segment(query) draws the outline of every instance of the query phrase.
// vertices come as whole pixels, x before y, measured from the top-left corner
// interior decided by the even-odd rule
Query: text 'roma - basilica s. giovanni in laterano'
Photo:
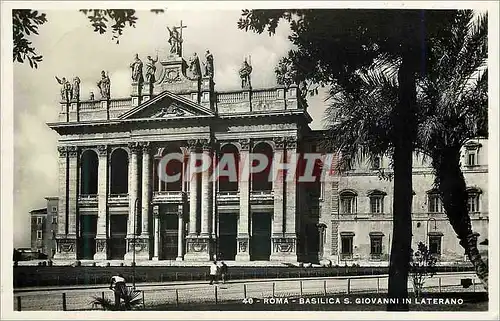
[[[290,262],[326,262],[334,264],[388,265],[392,230],[392,181],[379,178],[380,169],[391,172],[388,158],[379,158],[370,163],[363,161],[346,173],[339,174],[326,168],[334,168],[335,157],[324,157],[310,165],[299,161],[297,167],[315,173],[314,180],[286,179],[278,174],[285,172],[287,162],[296,155],[321,154],[320,141],[325,132],[311,129],[304,93],[296,85],[257,89],[251,86],[252,61],[245,59],[240,70],[241,90],[216,91],[214,84],[214,55],[208,50],[201,56],[183,57],[179,26],[170,30],[170,53],[163,57],[131,57],[131,96],[113,98],[108,74],[103,71],[97,85],[99,91],[84,100],[80,95],[80,78],[58,80],[62,87],[59,120],[48,125],[59,134],[59,193],[56,261],[89,260],[118,260],[157,261],[172,264],[184,264],[216,258],[242,264],[247,261]],[[444,213],[438,194],[433,188],[434,175],[427,161],[415,156],[413,187],[413,243],[423,242],[444,262],[465,262],[464,253]],[[462,164],[469,191],[468,204],[474,231],[478,232],[479,245],[488,238],[487,139],[473,139],[464,146]],[[215,176],[226,169],[216,165],[224,155],[231,155],[237,175]],[[260,167],[252,154],[260,154],[272,160]],[[208,159],[208,167],[196,172],[191,169]],[[167,175],[178,179],[165,180],[161,172],[164,167]]]

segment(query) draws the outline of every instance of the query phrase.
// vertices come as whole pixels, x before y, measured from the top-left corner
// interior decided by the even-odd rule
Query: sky
[[[59,85],[54,77],[71,79],[77,75],[81,80],[81,98],[87,98],[91,90],[98,96],[96,85],[102,69],[108,71],[111,81],[111,98],[126,97],[130,95],[130,65],[136,52],[144,62],[147,55],[165,57],[169,50],[167,26],[179,25],[181,20],[188,27],[183,30],[183,47],[185,60],[195,52],[202,58],[207,48],[213,53],[214,62],[216,90],[240,89],[238,70],[244,58],[250,55],[253,68],[252,85],[256,88],[276,86],[274,68],[279,60],[292,47],[287,37],[290,31],[287,24],[282,23],[272,38],[266,33],[260,35],[237,29],[237,23],[241,10],[184,10],[168,9],[162,14],[156,14],[146,11],[137,11],[138,21],[135,28],[126,28],[117,45],[110,33],[100,35],[94,32],[86,16],[75,8],[71,10],[40,10],[46,13],[48,21],[39,28],[39,36],[30,38],[38,53],[44,56],[37,70],[31,69],[28,63],[13,65],[14,135],[14,247],[27,247],[30,243],[29,211],[46,206],[45,196],[58,196],[57,133],[48,128],[46,123],[57,121],[59,106]],[[309,98],[309,111],[314,121],[309,125],[314,129],[322,128],[322,116],[325,109],[324,96]]]

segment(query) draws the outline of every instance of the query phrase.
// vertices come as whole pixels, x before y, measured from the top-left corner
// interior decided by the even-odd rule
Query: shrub
[[[436,263],[437,261],[436,257],[431,254],[425,244],[419,241],[417,251],[411,250],[410,267],[410,274],[413,284],[414,291],[417,298],[420,298],[425,280],[434,276],[436,272]]]

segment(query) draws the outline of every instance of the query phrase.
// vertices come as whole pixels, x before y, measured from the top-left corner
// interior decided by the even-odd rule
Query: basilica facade
[[[235,155],[238,169],[251,166],[249,154],[256,152],[282,161],[295,154],[318,153],[323,132],[311,130],[309,116],[303,94],[296,86],[254,89],[250,82],[251,67],[246,61],[240,71],[241,90],[215,91],[213,76],[213,58],[207,50],[203,66],[197,56],[184,60],[181,51],[172,51],[169,56],[143,63],[138,56],[132,64],[131,97],[114,98],[110,90],[110,81],[104,71],[99,83],[100,97],[80,98],[79,80],[72,85],[67,81],[62,84],[59,120],[48,125],[59,134],[59,193],[56,260],[124,260],[207,261],[216,258],[229,261],[319,262],[325,260],[338,264],[350,263],[387,264],[392,230],[392,182],[378,179],[379,168],[389,168],[388,160],[379,159],[377,164],[363,164],[344,175],[326,175],[312,182],[289,182],[285,180],[268,180],[271,165],[244,180],[210,179],[215,167],[187,177],[185,169],[195,154],[217,159],[226,154]],[[414,173],[414,242],[423,241],[446,261],[463,260],[464,256],[432,187],[433,175],[428,165],[417,158]],[[464,147],[464,156],[472,163],[464,168],[470,188],[470,208],[474,227],[482,239],[486,239],[488,226],[486,140],[477,140]],[[161,179],[158,170],[161,159],[172,152],[183,155],[182,160],[169,163],[170,175],[179,174],[180,179],[168,183]]]

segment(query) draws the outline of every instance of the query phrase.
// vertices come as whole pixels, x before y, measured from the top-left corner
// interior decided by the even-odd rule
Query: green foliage
[[[17,9],[13,11],[13,41],[14,45],[13,56],[13,62],[23,63],[27,60],[32,68],[37,68],[39,63],[43,60],[43,56],[38,54],[32,44],[28,39],[29,36],[38,35],[38,27],[48,21],[45,14],[35,10],[23,9],[21,10]],[[138,19],[135,14],[135,10],[127,9],[83,9],[79,11],[86,15],[95,31],[100,34],[105,34],[110,28],[112,33],[112,39],[119,45],[119,37],[123,34],[123,30],[127,27],[134,27]],[[150,11],[156,14],[163,13],[164,9],[152,9]]]
[[[13,21],[12,19],[13,27],[13,62],[23,63],[27,59],[32,68],[38,68],[38,63],[42,61],[42,56],[37,53],[30,40],[28,40],[28,36],[33,35],[38,35],[38,27],[47,21],[46,15],[35,10],[23,9],[15,9],[12,11]]]
[[[419,241],[417,251],[411,250],[410,271],[410,275],[412,279],[414,290],[417,297],[421,297],[422,289],[427,278],[431,278],[435,275],[437,270],[436,267],[437,260],[436,256],[432,255],[425,244]]]

